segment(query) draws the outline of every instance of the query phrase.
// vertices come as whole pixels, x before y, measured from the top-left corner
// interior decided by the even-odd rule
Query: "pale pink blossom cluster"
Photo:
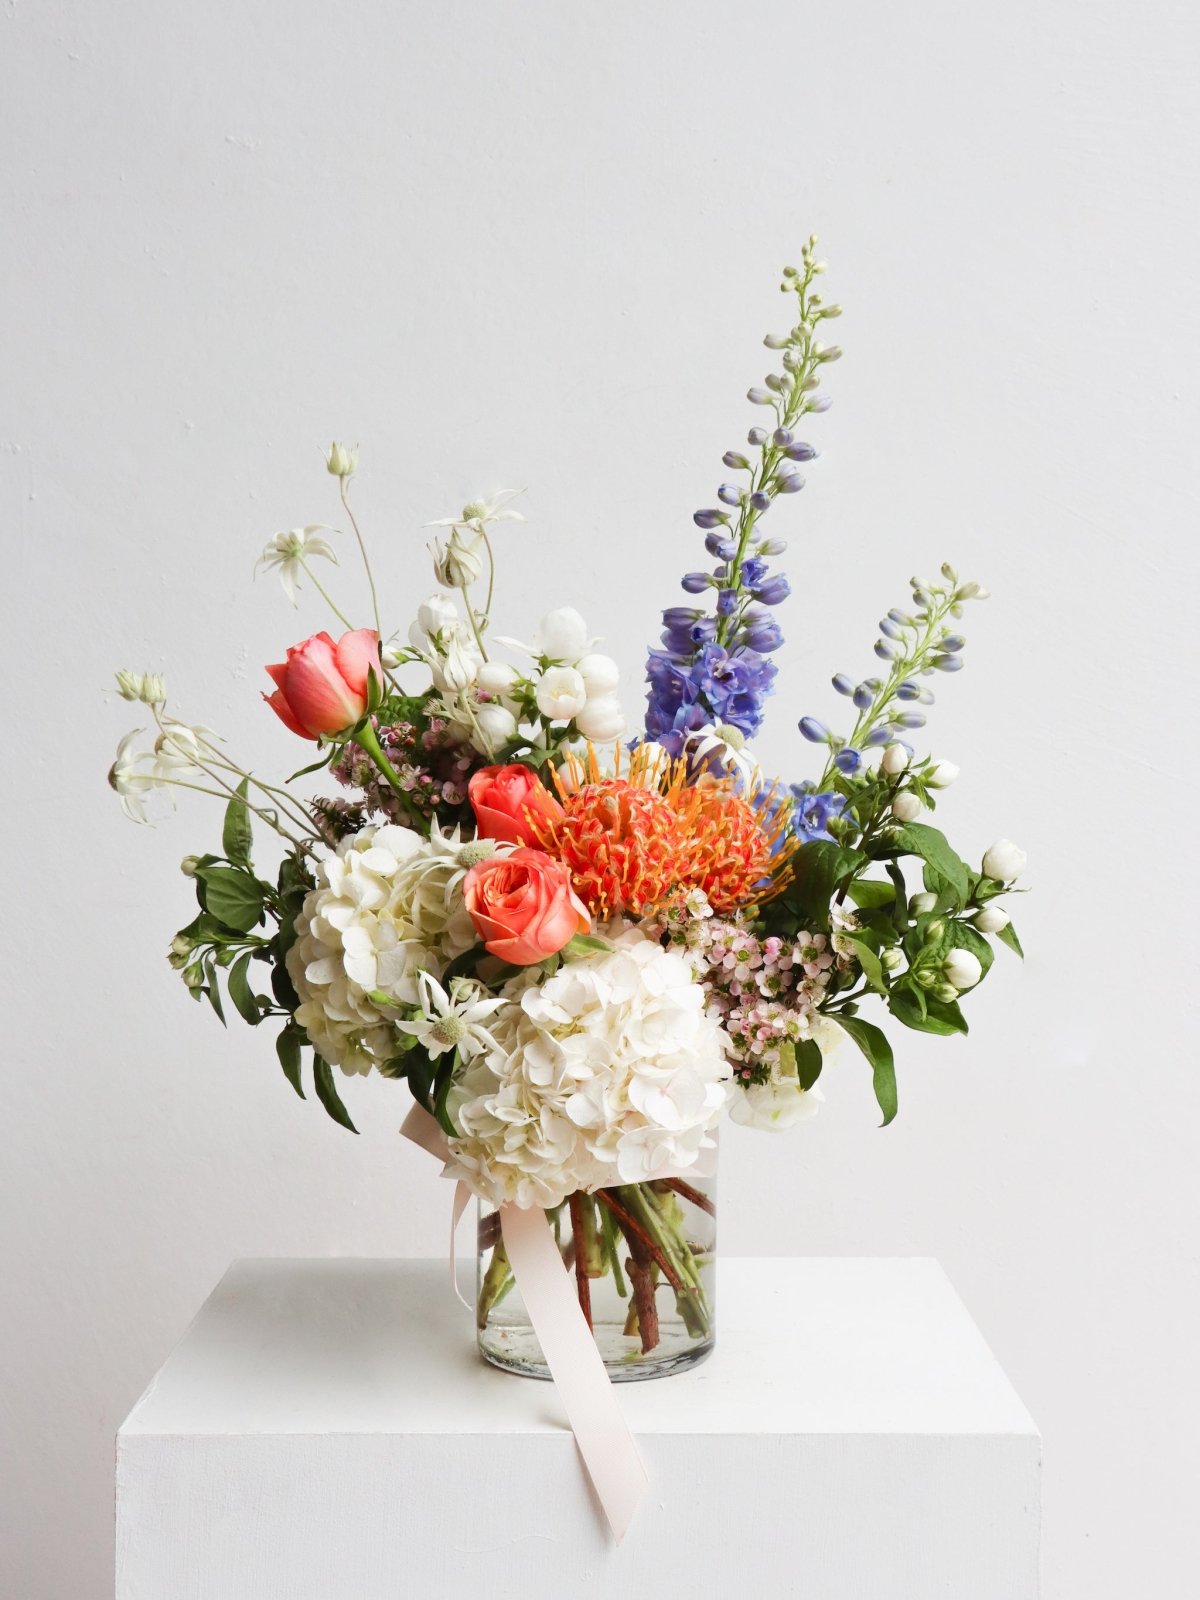
[[[731,1041],[735,1075],[745,1084],[764,1083],[779,1073],[781,1045],[813,1038],[821,1026],[818,1010],[838,959],[827,935],[802,931],[793,938],[759,937],[738,918],[720,919],[695,903],[668,912],[663,924],[673,944],[683,947],[707,996],[709,1014],[720,1023]]]

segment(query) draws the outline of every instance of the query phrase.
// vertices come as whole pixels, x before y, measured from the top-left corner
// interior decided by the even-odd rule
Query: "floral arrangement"
[[[798,731],[820,758],[798,782],[765,778],[751,749],[776,685],[786,578],[774,565],[786,544],[762,532],[765,516],[804,487],[801,469],[817,457],[800,426],[830,406],[821,382],[841,351],[821,337],[840,310],[817,291],[823,267],[810,240],[799,267],[783,272],[794,325],[765,340],[777,367],[747,398],[765,419],[722,458],[729,477],[695,518],[709,563],[682,578],[687,602],[664,611],[661,641],[648,651],[645,728],[632,731],[622,709],[618,668],[570,606],[549,613],[527,646],[491,633],[497,529],[522,520],[509,492],[473,502],[440,524],[431,550],[437,586],[402,635],[386,630],[365,542],[349,500],[359,452],[335,443],[328,454],[347,534],[314,524],[276,535],[261,556],[293,603],[307,585],[328,605],[338,629],[309,637],[268,668],[267,706],[315,756],[285,783],[265,778],[210,730],[175,716],[159,676],[118,673],[119,694],[146,707],[155,729],[123,738],[109,778],[130,818],[145,822],[157,797],[197,791],[224,803],[220,846],[184,860],[198,911],[172,940],[169,959],[196,1000],[274,1031],[279,1064],[292,1089],[353,1131],[335,1073],[400,1080],[441,1131],[449,1171],[487,1204],[546,1210],[589,1316],[594,1280],[608,1278],[628,1304],[620,1334],[634,1352],[649,1354],[661,1338],[658,1292],[665,1289],[690,1337],[707,1337],[710,1197],[702,1184],[722,1117],[774,1129],[805,1119],[819,1104],[821,1071],[845,1040],[865,1058],[885,1124],[897,1114],[897,1085],[887,1020],[930,1035],[966,1033],[963,1002],[990,971],[995,940],[1021,953],[1008,911],[999,905],[1025,867],[1024,853],[1002,839],[971,866],[929,820],[958,769],[917,749],[935,683],[963,666],[965,608],[987,592],[946,565],[882,618],[868,676],[834,675],[850,724],[840,732],[805,714]],[[502,1239],[484,1223],[483,1325],[513,1287]],[[325,586],[346,541],[362,556],[366,590],[342,608]],[[266,871],[257,853],[268,834],[282,842],[282,857]]]

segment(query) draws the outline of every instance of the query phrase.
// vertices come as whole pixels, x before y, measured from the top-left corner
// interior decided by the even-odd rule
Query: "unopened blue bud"
[[[778,605],[788,598],[791,592],[789,580],[783,575],[777,574],[767,578],[764,582],[753,589],[754,598],[764,604],[771,606]]]
[[[853,689],[853,701],[856,707],[861,710],[868,709],[873,702],[875,692],[868,682],[861,682]]]
[[[948,635],[941,642],[941,650],[947,653],[957,653],[965,647],[965,637],[958,635]]]
[[[830,408],[833,402],[830,396],[826,395],[817,395],[807,403],[807,409],[811,412],[825,412]]]
[[[686,592],[698,595],[706,591],[710,585],[711,580],[708,574],[701,572],[690,572],[683,577],[681,586]]]
[[[730,449],[722,457],[723,464],[733,470],[748,470],[751,464],[748,458],[741,453]]]
[[[879,624],[880,632],[886,637],[893,640],[899,640],[902,636],[902,629],[892,619],[888,617],[881,620]]]
[[[773,443],[779,448],[784,449],[791,444],[793,440],[793,436],[790,430],[783,427],[778,427],[773,434]]]
[[[768,557],[778,556],[786,552],[788,546],[786,540],[780,538],[772,537],[761,542],[758,546],[758,551],[761,556]]]
[[[797,492],[805,486],[805,479],[798,471],[788,473],[780,473],[775,481],[778,492],[789,494]]]
[[[935,656],[932,664],[935,669],[945,672],[954,672],[960,670],[964,664],[961,656],[953,654]]]
[[[774,398],[769,390],[756,386],[750,388],[747,392],[747,398],[752,404],[761,405],[770,405],[774,403]]]
[[[787,447],[786,454],[790,460],[798,462],[807,462],[817,458],[819,452],[809,444],[798,441]]]
[[[864,742],[869,747],[884,745],[891,741],[892,733],[891,727],[885,724],[872,730],[867,736]]]
[[[803,737],[810,742],[819,743],[828,743],[831,736],[828,728],[818,720],[810,716],[805,716],[800,719],[798,726]]]
[[[906,679],[898,685],[896,692],[898,698],[903,701],[914,701],[919,700],[922,692],[920,686],[910,679]]]
[[[753,493],[749,498],[749,503],[754,510],[761,513],[769,510],[771,503],[770,495],[760,490]]]
[[[908,729],[915,729],[925,726],[927,720],[924,714],[919,712],[904,712],[899,714],[893,719],[897,727]]]
[[[887,615],[895,622],[903,626],[911,627],[914,626],[914,619],[907,613],[896,608],[892,608]]]
[[[899,646],[887,639],[879,639],[874,646],[874,653],[882,659],[887,660],[894,660],[899,658],[902,652]]]
[[[741,505],[741,492],[737,486],[724,482],[718,489],[717,496],[726,505],[737,507]]]
[[[705,540],[705,547],[709,554],[716,558],[728,561],[733,558],[737,548],[736,542],[728,537],[724,531],[717,530],[707,533]]]
[[[921,686],[918,698],[920,704],[927,705],[935,704],[935,697],[932,691],[926,687]]]
[[[837,692],[846,696],[852,696],[854,692],[854,683],[844,672],[833,675],[832,685]]]
[[[754,427],[749,432],[747,437],[749,444],[755,447],[760,447],[767,442],[768,435],[765,429],[758,427]]]
[[[850,746],[840,750],[833,760],[836,768],[845,774],[852,775],[857,772],[863,762],[863,758],[859,751]]]
[[[717,599],[718,616],[725,617],[732,615],[737,608],[738,598],[736,590],[726,588],[719,591]]]
[[[700,509],[693,514],[693,522],[702,529],[711,529],[728,524],[730,520],[728,513],[719,509]]]

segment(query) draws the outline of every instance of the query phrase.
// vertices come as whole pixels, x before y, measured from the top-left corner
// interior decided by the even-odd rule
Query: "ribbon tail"
[[[635,1441],[624,1420],[605,1367],[555,1243],[544,1211],[504,1204],[499,1213],[506,1251],[533,1327],[565,1409],[581,1455],[617,1542],[623,1540],[648,1484],[648,1476]]]

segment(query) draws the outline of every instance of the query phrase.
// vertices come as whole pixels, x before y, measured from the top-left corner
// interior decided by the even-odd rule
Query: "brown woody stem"
[[[592,1327],[590,1284],[588,1272],[588,1253],[584,1219],[583,1197],[577,1192],[571,1195],[568,1200],[574,1247],[576,1286],[580,1306],[590,1331]]]
[[[644,1254],[655,1262],[673,1289],[678,1293],[684,1292],[685,1286],[678,1272],[644,1226],[609,1190],[596,1190],[596,1198],[612,1212],[624,1231],[632,1249],[636,1240]]]
[[[712,1216],[716,1217],[716,1205],[710,1198],[684,1180],[676,1178],[661,1179],[661,1186],[669,1189]]]

